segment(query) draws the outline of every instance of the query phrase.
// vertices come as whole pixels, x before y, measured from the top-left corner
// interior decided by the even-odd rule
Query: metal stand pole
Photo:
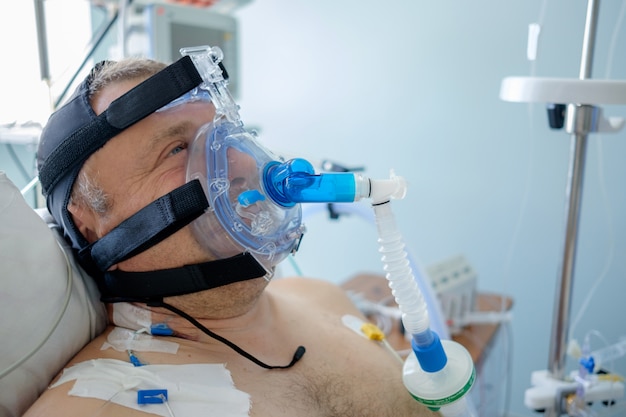
[[[566,356],[566,345],[568,336],[570,313],[570,304],[572,292],[579,218],[587,140],[588,133],[594,131],[595,114],[597,109],[592,106],[569,104],[567,110],[566,130],[572,134],[571,141],[569,173],[566,191],[566,222],[565,239],[563,249],[563,258],[557,283],[555,307],[553,319],[548,368],[553,378],[563,380]],[[589,0],[588,3],[579,79],[586,79],[591,77],[599,0]],[[561,404],[556,404],[554,410],[548,410],[545,414],[555,416],[561,413]]]
[[[42,81],[49,82],[51,77],[50,76],[49,62],[46,25],[45,9],[45,5],[43,4],[43,0],[34,0],[34,6],[36,23],[38,47],[40,70],[40,76]]]

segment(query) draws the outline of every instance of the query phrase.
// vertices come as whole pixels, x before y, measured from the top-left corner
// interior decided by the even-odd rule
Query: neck
[[[265,278],[260,278],[187,295],[167,298],[163,302],[183,312],[199,322],[204,327],[222,333],[227,333],[244,330],[249,331],[262,326],[266,323],[270,322],[269,317],[272,313],[270,297],[264,290],[267,284]],[[162,307],[151,307],[141,303],[115,303],[108,306],[110,322],[118,326],[128,328],[132,330],[153,329],[152,333],[157,334],[159,329],[166,329],[178,337],[200,341],[205,340],[207,336],[199,329],[189,321],[174,312]]]
[[[167,307],[151,307],[141,304],[119,303],[109,306],[111,321],[116,325],[136,330],[153,327],[156,325],[171,331],[170,335],[205,343],[217,343],[235,352],[265,369],[283,369],[290,368],[300,360],[305,352],[304,346],[298,346],[293,352],[291,345],[293,341],[288,341],[277,320],[278,312],[274,301],[275,295],[267,291],[263,291],[268,282],[262,279],[263,283],[254,298],[244,297],[248,302],[242,304],[241,291],[238,299],[241,303],[234,303],[225,310],[215,309],[209,301],[215,294],[215,289],[195,294],[190,300],[188,295],[165,300]],[[282,364],[287,353],[293,355],[290,362]],[[256,358],[257,353],[270,360]],[[165,334],[152,330],[151,334]],[[267,338],[268,333],[277,337]],[[197,302],[204,299],[204,303]],[[272,362],[279,361],[277,365]]]

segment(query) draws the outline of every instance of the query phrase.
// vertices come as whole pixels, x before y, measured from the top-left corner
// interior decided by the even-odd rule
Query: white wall
[[[521,415],[536,416],[523,405],[524,392],[530,385],[530,371],[547,368],[553,306],[564,232],[565,191],[571,138],[563,131],[550,131],[543,105],[512,104],[499,100],[500,80],[511,75],[578,77],[587,1],[567,0],[509,2],[480,0],[471,2],[390,0],[385,2],[346,0],[290,1],[258,0],[238,11],[241,26],[242,114],[247,123],[261,128],[261,137],[270,148],[316,160],[327,158],[352,166],[365,165],[371,177],[387,177],[390,167],[410,181],[408,198],[393,205],[407,244],[424,266],[462,252],[479,273],[479,290],[509,294],[514,299],[512,392],[509,411]],[[590,136],[587,158],[572,306],[572,322],[595,283],[601,281],[574,334],[579,340],[595,329],[611,344],[626,335],[623,296],[626,292],[625,179],[626,133]],[[309,230],[295,259],[305,274],[341,282],[359,270],[380,271],[375,229],[356,217],[333,222],[319,214],[308,221]],[[624,1],[606,1],[601,4],[593,77],[626,79],[626,30],[618,19],[623,18]],[[538,59],[533,66],[526,58],[527,26],[533,22],[542,22]],[[606,114],[626,116],[626,107],[605,108]],[[615,371],[626,373],[626,357],[616,364]],[[592,349],[604,346],[600,338],[592,337]],[[610,58],[609,49],[615,29],[617,38]]]

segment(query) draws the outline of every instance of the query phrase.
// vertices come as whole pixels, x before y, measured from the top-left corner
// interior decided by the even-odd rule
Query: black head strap
[[[199,180],[193,180],[154,201],[124,221],[100,239],[79,251],[80,263],[90,270],[89,265],[94,265],[97,271],[106,272],[110,267],[147,249],[163,240],[182,228],[201,215],[210,206]]]
[[[255,259],[251,254],[246,252],[233,257],[199,264],[170,269],[144,272],[126,272],[118,270],[106,272],[99,286],[103,302],[132,301],[147,302],[151,300],[159,300],[164,297],[182,295],[210,289],[233,283],[265,276],[267,272]]]

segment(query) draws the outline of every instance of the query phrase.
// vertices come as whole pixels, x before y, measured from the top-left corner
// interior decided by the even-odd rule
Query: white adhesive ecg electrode
[[[88,398],[97,398],[140,411],[151,413],[165,417],[169,417],[172,413],[177,416],[193,416],[248,417],[250,408],[250,395],[235,388],[230,373],[223,364],[148,365],[137,367],[128,362],[111,359],[96,359],[79,363],[64,370],[59,380],[53,384],[51,388],[75,380],[69,395]],[[138,391],[154,389],[167,390],[170,410],[162,404],[138,404]]]

